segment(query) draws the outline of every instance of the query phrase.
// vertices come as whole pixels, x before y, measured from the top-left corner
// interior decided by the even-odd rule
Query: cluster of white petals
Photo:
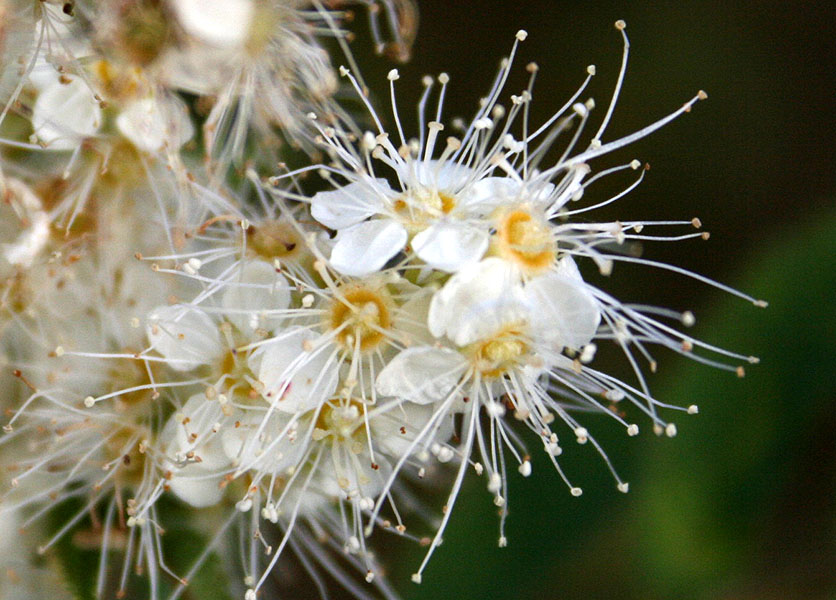
[[[591,281],[621,261],[666,268],[762,303],[697,275],[636,257],[623,249],[634,240],[700,238],[702,231],[666,237],[646,233],[656,226],[700,227],[698,220],[591,222],[583,213],[620,199],[640,183],[646,171],[637,160],[596,173],[594,162],[667,124],[706,96],[702,91],[668,116],[625,138],[604,140],[623,79],[629,45],[620,21],[625,53],[612,100],[595,135],[582,136],[595,104],[581,95],[596,69],[591,66],[577,92],[544,123],[529,123],[534,77],[518,95],[505,90],[523,31],[471,121],[441,122],[449,78],[442,74],[433,121],[425,117],[437,80],[425,78],[416,137],[407,137],[396,106],[396,70],[389,73],[393,128],[386,129],[353,62],[335,72],[319,36],[328,35],[347,52],[349,12],[306,0],[130,0],[119,2],[0,0],[0,367],[0,405],[7,416],[0,445],[0,526],[27,531],[18,549],[5,550],[10,535],[0,530],[0,565],[22,584],[0,584],[2,598],[40,598],[54,585],[30,555],[97,551],[96,596],[177,598],[221,556],[230,594],[250,600],[272,597],[283,586],[275,567],[282,559],[310,575],[311,597],[339,584],[358,598],[396,598],[378,555],[382,535],[412,538],[428,549],[412,580],[419,582],[442,538],[468,472],[483,479],[500,513],[499,545],[505,546],[509,478],[530,476],[538,447],[575,497],[582,493],[561,454],[568,441],[594,446],[622,492],[629,490],[587,425],[588,412],[604,415],[633,437],[643,417],[658,434],[676,435],[669,415],[698,409],[665,405],[649,391],[640,362],[655,370],[654,344],[742,375],[741,362],[757,362],[688,336],[693,314],[621,302]],[[410,0],[356,1],[368,7],[376,49],[406,59],[416,17]],[[607,342],[621,348],[636,377],[624,382],[598,368],[595,349]],[[635,173],[618,195],[587,202],[596,180]],[[368,114],[351,114],[333,98],[342,81],[344,95],[355,93]],[[200,552],[180,561],[178,529],[199,540]],[[292,156],[307,161],[293,171],[281,161]],[[447,484],[445,499],[432,491]]]

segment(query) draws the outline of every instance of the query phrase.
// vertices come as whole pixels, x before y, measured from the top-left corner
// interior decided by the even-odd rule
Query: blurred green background
[[[696,313],[695,335],[711,343],[763,359],[742,379],[659,351],[660,370],[649,379],[658,398],[679,405],[700,404],[700,415],[675,417],[680,433],[675,439],[655,438],[646,422],[641,436],[629,439],[603,419],[587,418],[585,422],[600,440],[632,492],[622,496],[591,447],[568,447],[563,464],[585,495],[573,499],[548,464],[538,456],[532,478],[512,477],[507,549],[497,549],[497,514],[482,480],[471,480],[456,508],[451,525],[420,586],[408,582],[423,553],[393,543],[394,583],[410,599],[555,599],[576,597],[618,599],[836,599],[836,405],[833,384],[836,330],[836,178],[833,173],[836,12],[833,3],[753,2],[564,2],[556,0],[420,0],[421,24],[412,62],[400,68],[399,103],[405,113],[420,94],[420,76],[445,71],[452,77],[445,109],[446,117],[471,115],[520,27],[529,32],[507,94],[519,92],[526,83],[525,63],[535,60],[541,66],[532,106],[534,123],[542,122],[574,92],[590,63],[599,71],[588,91],[599,103],[590,130],[604,115],[621,59],[621,39],[612,22],[625,18],[633,47],[626,82],[605,141],[633,131],[672,111],[702,87],[710,96],[690,114],[650,137],[596,164],[598,168],[639,158],[653,167],[641,187],[619,203],[597,213],[595,219],[702,219],[711,240],[645,245],[642,256],[683,266],[770,301],[766,311],[693,281],[644,268],[620,266],[608,280],[594,280],[624,301],[646,301]],[[367,80],[385,107],[387,60],[365,68]],[[601,352],[598,366],[628,376],[616,353]],[[590,192],[585,201],[605,199],[606,184]]]

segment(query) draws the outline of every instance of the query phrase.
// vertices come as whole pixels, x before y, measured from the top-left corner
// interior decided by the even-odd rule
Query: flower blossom
[[[693,314],[621,301],[597,280],[622,264],[650,266],[688,276],[763,306],[760,301],[689,271],[642,258],[628,251],[638,241],[704,239],[698,219],[595,221],[595,209],[620,201],[643,181],[647,170],[635,159],[601,170],[597,160],[663,127],[707,97],[701,90],[676,110],[632,134],[609,141],[607,134],[625,74],[630,49],[623,22],[615,23],[625,46],[612,98],[592,134],[597,105],[583,94],[596,69],[588,67],[576,92],[541,123],[531,122],[537,64],[528,64],[529,82],[516,94],[506,89],[525,31],[521,31],[472,119],[444,121],[444,101],[452,89],[448,75],[423,79],[416,136],[408,138],[396,95],[397,69],[388,73],[390,117],[377,110],[348,48],[350,12],[311,1],[131,0],[112,2],[35,3],[0,25],[0,53],[19,67],[2,97],[3,152],[0,175],[0,364],[10,377],[0,380],[0,405],[6,412],[0,457],[8,483],[0,494],[0,523],[28,530],[15,569],[40,574],[29,554],[96,550],[95,595],[176,600],[221,557],[231,594],[249,600],[281,593],[286,565],[294,565],[323,598],[334,583],[358,598],[396,598],[380,548],[386,534],[414,540],[427,551],[411,579],[420,584],[454,514],[467,475],[480,476],[499,512],[498,544],[505,547],[511,477],[531,477],[538,448],[576,498],[583,493],[568,458],[575,443],[594,447],[621,493],[630,490],[585,417],[604,414],[629,437],[646,427],[672,438],[678,430],[673,415],[697,413],[697,406],[674,407],[653,396],[644,373],[655,370],[657,347],[739,374],[758,359],[718,348],[687,334]],[[411,0],[356,1],[368,7],[375,49],[405,58],[416,19]],[[332,36],[350,67],[338,71],[360,100],[373,129],[339,103],[338,80],[321,37]],[[608,373],[596,350],[607,343],[620,349],[633,375],[622,380]],[[626,177],[617,194],[597,199],[596,181]],[[183,561],[180,529],[201,552]],[[434,507],[439,482],[446,491],[442,509]],[[51,514],[63,518],[57,529],[42,526]],[[658,235],[661,227],[690,230]],[[0,18],[11,3],[0,0]]]

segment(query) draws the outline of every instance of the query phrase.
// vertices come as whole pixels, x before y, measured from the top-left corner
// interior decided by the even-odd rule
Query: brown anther
[[[13,375],[18,378],[28,387],[34,392],[37,391],[36,387],[24,376],[23,376],[21,371],[17,369],[13,370]]]

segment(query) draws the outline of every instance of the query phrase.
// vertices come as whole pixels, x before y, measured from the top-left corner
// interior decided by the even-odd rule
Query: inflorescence
[[[631,437],[647,424],[658,435],[675,436],[674,414],[697,414],[697,406],[675,407],[654,398],[643,373],[655,370],[658,346],[739,375],[755,360],[688,336],[693,313],[625,303],[584,279],[583,268],[608,275],[619,262],[671,270],[763,306],[761,302],[699,275],[625,252],[632,241],[706,239],[699,220],[596,222],[594,210],[620,200],[640,184],[647,170],[638,160],[596,171],[595,162],[666,125],[707,97],[702,90],[665,117],[624,138],[606,136],[626,71],[629,47],[623,20],[615,23],[625,45],[621,69],[604,117],[591,135],[595,103],[583,95],[596,69],[590,65],[576,92],[542,124],[529,117],[538,67],[529,63],[526,89],[511,94],[507,82],[526,32],[520,31],[472,120],[446,119],[443,110],[450,77],[425,77],[414,135],[398,110],[395,68],[389,74],[389,107],[377,109],[348,48],[352,11],[312,0],[129,0],[121,2],[0,0],[2,245],[0,249],[4,431],[0,459],[8,476],[0,493],[0,522],[27,532],[2,565],[17,573],[16,597],[40,597],[49,584],[26,591],[40,575],[28,552],[55,553],[63,541],[99,552],[96,594],[178,598],[212,555],[224,555],[234,571],[230,592],[249,600],[270,596],[277,564],[288,557],[310,574],[317,594],[334,581],[358,597],[397,597],[374,550],[382,533],[413,539],[427,550],[412,579],[419,584],[451,518],[466,476],[481,477],[500,513],[498,544],[505,547],[509,479],[532,475],[532,453],[542,450],[573,497],[583,493],[562,452],[572,443],[594,446],[621,493],[629,489],[590,428],[589,413],[605,415]],[[417,15],[409,0],[356,1],[368,11],[375,48],[395,58],[407,59]],[[206,541],[183,573],[167,560],[173,507]],[[619,347],[634,374],[628,381],[613,377],[595,359],[602,343]],[[622,192],[596,197],[596,181],[625,177]],[[333,68],[325,39],[342,51],[348,67]],[[441,482],[448,490],[440,508],[433,492]],[[335,98],[355,95],[346,109]]]

